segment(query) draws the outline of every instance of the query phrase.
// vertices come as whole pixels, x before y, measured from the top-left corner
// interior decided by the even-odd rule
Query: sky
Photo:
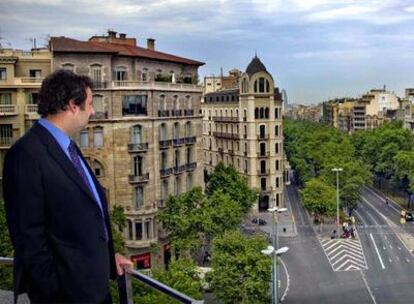
[[[36,38],[38,47],[45,43],[48,36],[64,36],[85,41],[94,34],[103,35],[109,28],[125,34],[129,37],[136,37],[140,46],[146,46],[146,38],[156,38],[156,50],[201,61],[206,63],[199,71],[201,78],[207,75],[219,75],[222,67],[225,74],[234,67],[244,71],[256,53],[274,78],[276,86],[287,91],[289,103],[315,104],[334,97],[357,97],[374,88],[382,88],[385,84],[387,89],[402,97],[406,87],[414,87],[414,0],[253,0],[247,1],[229,0],[43,0],[0,0],[0,42],[3,46],[21,49],[31,49],[31,38]]]

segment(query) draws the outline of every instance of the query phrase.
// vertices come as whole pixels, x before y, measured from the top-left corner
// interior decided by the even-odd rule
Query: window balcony
[[[187,165],[179,165],[181,166],[176,166],[173,168],[174,174],[180,174],[184,172],[185,170],[186,172]]]
[[[182,116],[182,112],[183,113],[181,109],[179,110],[171,110],[171,114],[172,116],[176,116],[177,117]]]
[[[9,116],[18,115],[18,112],[17,105],[9,104],[0,104],[0,115],[3,116]]]
[[[268,140],[269,139],[269,135],[267,134],[263,136],[257,135],[258,136],[257,140]]]
[[[195,162],[190,163],[186,164],[186,171],[194,171],[197,166],[197,163]]]
[[[202,86],[194,84],[176,83],[163,82],[145,81],[138,81],[121,80],[117,81],[112,81],[112,87],[119,89],[126,88],[140,90],[169,90],[178,91],[182,90],[188,92],[193,92],[202,93]]]
[[[105,89],[109,87],[109,83],[106,81],[94,81],[92,82],[93,84],[93,88],[94,90],[99,89]]]
[[[163,168],[165,169],[161,169],[160,172],[160,176],[162,177],[166,177],[170,176],[173,172],[173,168]]]
[[[128,152],[132,153],[135,152],[147,152],[148,150],[148,143],[132,143],[128,144]]]
[[[174,139],[173,140],[173,146],[176,147],[183,146],[186,142],[185,138],[176,138]]]
[[[129,183],[133,184],[140,183],[145,183],[149,181],[149,173],[143,173],[140,175],[129,175]]]
[[[172,144],[172,140],[160,140],[159,143],[159,148],[161,149],[165,149],[169,148]]]
[[[221,138],[230,139],[239,139],[239,138],[238,134],[227,133],[221,132],[213,132],[213,136]]]
[[[260,176],[269,175],[270,173],[270,171],[268,170],[263,170],[265,171],[260,170],[256,173]]]
[[[234,155],[234,150],[233,149],[229,149],[228,152],[228,154],[233,155]]]
[[[193,116],[194,114],[194,110],[192,109],[184,109],[184,116]]]
[[[185,140],[185,144],[188,145],[192,145],[196,143],[196,137],[194,136],[190,137],[186,137],[184,138]]]
[[[270,157],[270,152],[266,151],[268,152],[262,153],[257,153],[257,157],[260,158],[265,158]]]
[[[219,154],[220,153],[224,153],[224,149],[220,147],[218,149]]]
[[[27,115],[33,114],[37,114],[38,109],[38,105],[36,104],[26,104],[25,109],[25,114],[29,114]]]
[[[237,117],[226,117],[214,116],[213,119],[213,121],[218,122],[238,122],[239,120],[239,118]]]
[[[170,115],[170,114],[169,110],[158,110],[158,117],[169,117]]]

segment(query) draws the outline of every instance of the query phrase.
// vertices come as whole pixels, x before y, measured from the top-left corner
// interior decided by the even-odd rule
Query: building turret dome
[[[246,73],[250,76],[256,73],[261,72],[267,72],[266,68],[264,65],[256,55],[249,64],[246,69]]]

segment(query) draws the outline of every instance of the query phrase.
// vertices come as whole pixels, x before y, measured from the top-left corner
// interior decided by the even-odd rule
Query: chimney
[[[116,36],[117,32],[112,30],[108,30],[108,37],[112,38],[116,38]]]
[[[155,39],[149,38],[147,38],[147,49],[152,50],[154,51],[155,49]]]
[[[125,39],[126,38],[126,34],[124,33],[119,33],[119,38],[121,39]]]

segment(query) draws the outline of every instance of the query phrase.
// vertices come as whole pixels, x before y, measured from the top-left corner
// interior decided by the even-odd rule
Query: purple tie
[[[81,163],[80,157],[77,150],[75,142],[71,140],[68,149],[70,157],[74,166],[84,182],[87,186],[91,193],[92,194],[94,195],[94,193],[88,179],[84,170]],[[104,219],[104,214],[102,208],[101,210],[102,214],[102,218],[105,235],[105,240],[108,241],[108,233],[106,225]]]

